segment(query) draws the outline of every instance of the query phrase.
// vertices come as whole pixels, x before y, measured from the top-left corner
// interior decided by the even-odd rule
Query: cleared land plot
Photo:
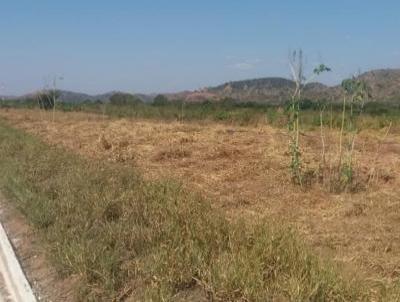
[[[258,216],[292,224],[304,237],[314,249],[375,282],[399,280],[400,272],[400,198],[400,130],[393,128],[381,146],[377,157],[378,140],[383,137],[385,131],[363,131],[359,136],[356,147],[356,157],[361,179],[367,175],[372,163],[377,159],[377,167],[380,176],[378,182],[355,193],[332,194],[317,184],[304,192],[291,185],[288,175],[287,137],[284,131],[266,126],[254,127],[239,127],[208,123],[186,123],[120,119],[114,120],[95,115],[80,113],[57,113],[55,123],[51,122],[51,116],[38,111],[20,110],[0,111],[0,116],[8,120],[10,124],[39,136],[50,144],[61,145],[82,155],[99,159],[124,162],[137,167],[150,179],[170,177],[181,180],[189,188],[205,195],[212,200],[213,206],[224,209],[230,218],[235,220],[240,217],[253,222]],[[321,155],[319,132],[308,132],[303,135],[305,162],[312,168]],[[326,137],[328,146],[327,156],[336,152],[333,142],[337,139],[337,133],[329,132]]]
[[[383,301],[392,301],[398,296],[397,289],[384,287],[376,292],[358,281],[338,273],[330,261],[322,261],[303,244],[296,234],[284,225],[275,226],[264,220],[256,224],[228,221],[220,210],[212,208],[209,202],[198,195],[183,189],[181,185],[171,180],[152,181],[143,179],[136,169],[128,165],[92,159],[85,159],[60,147],[52,147],[36,137],[9,126],[0,120],[0,188],[10,199],[12,207],[22,212],[33,228],[43,239],[48,256],[60,275],[75,280],[74,300],[81,301],[294,301],[359,301],[371,297],[378,297]]]

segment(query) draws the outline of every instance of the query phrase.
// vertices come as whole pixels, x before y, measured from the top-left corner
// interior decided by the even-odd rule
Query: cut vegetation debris
[[[370,162],[376,161],[378,183],[355,194],[335,195],[314,185],[305,192],[289,184],[285,136],[280,130],[269,127],[237,127],[224,125],[130,120],[110,120],[100,116],[81,113],[58,113],[55,122],[51,122],[51,116],[41,116],[38,111],[10,110],[1,114],[10,123],[41,137],[50,144],[61,146],[85,156],[86,160],[67,154],[61,149],[50,148],[34,138],[7,127],[2,127],[0,168],[8,173],[2,177],[3,187],[11,188],[28,217],[41,227],[49,243],[50,253],[62,272],[80,276],[84,282],[80,296],[91,300],[132,297],[132,301],[155,300],[192,301],[196,299],[232,301],[299,300],[395,300],[399,298],[398,281],[399,246],[398,229],[400,222],[398,218],[399,192],[397,167],[399,163],[398,129],[393,128],[388,136],[377,131],[361,132],[357,159],[364,171]],[[287,227],[277,228],[274,220],[285,221],[297,230],[316,253],[339,264],[340,276],[332,271],[331,265],[317,260]],[[303,138],[307,151],[305,161],[311,163],[320,156],[318,133],[307,132]],[[384,156],[376,157],[376,137],[383,137],[378,148]],[[336,137],[334,131],[326,134],[326,146]],[[172,177],[183,182],[183,187],[164,179]],[[359,283],[350,281],[356,272]],[[203,199],[211,199],[211,206]]]
[[[46,241],[50,255],[61,274],[79,277],[81,285],[77,299],[97,301],[122,300],[129,298],[133,301],[158,301],[175,300],[184,292],[186,297],[218,300],[225,301],[307,300],[318,301],[329,301],[362,300],[367,294],[352,281],[342,279],[327,263],[323,263],[310,253],[291,231],[261,222],[251,226],[238,222],[229,222],[200,197],[187,192],[178,185],[167,181],[153,182],[145,181],[134,171],[115,163],[83,160],[58,148],[52,148],[33,137],[0,123],[0,188],[8,194]]]

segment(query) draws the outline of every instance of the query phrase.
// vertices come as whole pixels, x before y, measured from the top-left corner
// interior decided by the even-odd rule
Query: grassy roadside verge
[[[0,187],[15,203],[46,241],[51,257],[61,274],[79,276],[81,287],[76,299],[98,301],[125,298],[125,294],[136,296],[135,301],[174,301],[180,292],[201,288],[204,297],[225,301],[263,301],[274,300],[311,301],[348,301],[363,300],[362,290],[355,284],[341,278],[327,263],[323,263],[310,253],[291,231],[262,222],[254,226],[247,226],[239,222],[229,222],[201,198],[183,190],[178,184],[171,182],[146,182],[136,172],[116,164],[85,160],[60,149],[49,147],[34,137],[9,127],[0,121]]]

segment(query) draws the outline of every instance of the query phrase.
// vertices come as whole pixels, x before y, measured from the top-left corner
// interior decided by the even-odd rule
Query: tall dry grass
[[[283,226],[275,226],[263,221],[257,222],[250,226],[241,222],[230,222],[203,199],[184,190],[180,185],[170,181],[152,182],[143,180],[137,172],[117,164],[85,160],[57,148],[51,148],[33,137],[0,123],[0,186],[44,238],[48,247],[49,255],[63,276],[75,275],[81,280],[77,300],[100,301],[122,300],[130,296],[136,301],[174,301],[183,292],[189,292],[211,301],[262,301],[279,300],[302,301],[353,301],[366,299],[368,295],[359,284],[338,274],[330,264],[315,257],[294,233]]]

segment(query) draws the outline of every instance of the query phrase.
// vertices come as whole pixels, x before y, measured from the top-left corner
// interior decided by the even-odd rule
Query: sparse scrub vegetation
[[[344,93],[343,98],[341,118],[337,151],[337,155],[332,158],[331,157],[328,164],[325,157],[325,149],[323,116],[324,106],[320,112],[320,121],[321,137],[322,153],[321,162],[319,166],[319,173],[322,183],[327,186],[329,190],[333,192],[350,191],[355,191],[366,187],[365,180],[355,178],[357,171],[355,167],[354,153],[357,135],[360,130],[359,121],[364,109],[365,104],[370,96],[366,83],[354,77],[353,78],[342,81],[342,87]]]
[[[356,191],[366,187],[369,180],[354,179],[356,172],[354,168],[354,153],[357,135],[360,130],[359,121],[365,106],[371,96],[370,90],[365,81],[357,77],[344,80],[341,85],[343,92],[343,100],[340,118],[338,149],[336,163],[333,163],[331,158],[328,166],[326,158],[326,146],[324,126],[324,113],[327,103],[317,102],[319,109],[319,122],[321,145],[321,156],[318,171],[314,171],[303,167],[302,160],[302,155],[300,143],[300,116],[302,112],[302,108],[307,108],[314,107],[313,102],[306,100],[302,102],[301,95],[305,86],[313,77],[307,79],[304,75],[303,54],[300,49],[298,52],[293,52],[290,57],[289,63],[294,81],[296,86],[293,92],[291,101],[288,107],[288,124],[290,141],[289,146],[291,175],[292,181],[302,187],[306,186],[310,186],[315,178],[319,179],[324,185],[328,184],[329,190],[334,192],[349,191]],[[314,77],[331,69],[323,64],[313,70]],[[333,115],[332,111],[333,107],[331,103],[330,125],[331,131],[333,126]],[[317,119],[318,115],[314,113],[314,118]],[[389,128],[392,124],[391,120]]]
[[[304,74],[304,68],[303,53],[301,49],[298,51],[294,51],[289,57],[289,63],[293,79],[295,83],[295,88],[292,94],[290,105],[288,110],[289,114],[288,121],[288,125],[290,137],[289,148],[290,149],[291,161],[290,165],[293,182],[303,187],[303,176],[300,145],[300,117],[302,92],[305,86],[317,76],[322,73],[330,70],[330,68],[322,64],[315,68],[313,72],[313,76],[306,78]],[[307,106],[309,104],[303,103]]]
[[[178,184],[168,181],[153,182],[145,181],[136,172],[117,164],[83,160],[56,148],[51,148],[34,138],[17,130],[9,128],[2,123],[0,127],[0,167],[3,172],[0,177],[0,185],[16,203],[21,210],[46,239],[51,257],[61,273],[67,276],[72,274],[78,276],[80,281],[80,299],[96,301],[113,299],[122,300],[131,295],[137,300],[165,301],[172,300],[183,291],[189,291],[199,288],[203,297],[215,301],[253,301],[280,300],[336,301],[363,300],[368,294],[355,283],[341,278],[328,263],[319,261],[296,237],[292,231],[263,222],[250,225],[238,222],[228,222],[221,213],[217,212],[203,199],[184,190]]]
[[[287,128],[288,122],[287,114],[284,109],[290,107],[290,101],[279,105],[251,102],[238,102],[228,99],[223,101],[215,102],[208,101],[200,102],[185,102],[184,121],[202,121],[207,122],[212,121],[241,126],[252,126],[266,124],[281,128]],[[63,103],[59,101],[57,105],[57,110],[68,112],[82,112],[95,113],[114,118],[138,118],[168,121],[176,121],[181,119],[182,101],[174,100],[165,102],[144,103],[139,101],[131,104],[112,104],[108,102],[101,102]],[[319,109],[321,103],[326,104],[330,114],[324,116],[324,126],[332,126],[332,129],[340,129],[341,123],[342,103],[338,100],[321,100],[315,101],[307,99],[301,99],[299,104],[301,112],[299,119],[304,131],[320,127]],[[391,120],[394,126],[400,124],[400,107],[394,103],[385,103],[369,102],[364,105],[363,115],[358,118],[358,123],[362,128],[377,129],[386,128]],[[30,109],[39,108],[38,102],[36,98],[24,100],[5,100],[0,104],[0,108],[26,108]],[[346,110],[350,110],[350,106],[346,104]]]
[[[54,100],[58,97],[56,93],[56,95],[53,95],[54,91],[50,91],[42,90],[44,91],[39,91],[36,95],[37,100],[39,108],[39,109],[44,110],[52,110],[54,107]]]
[[[296,85],[291,100],[284,105],[276,105],[248,102],[238,102],[231,99],[225,99],[220,101],[186,102],[179,100],[169,100],[163,95],[156,96],[153,103],[144,103],[134,95],[122,93],[115,93],[108,102],[59,103],[57,109],[65,111],[80,111],[101,114],[105,117],[116,118],[134,118],[184,122],[196,121],[205,123],[209,121],[241,126],[247,126],[270,125],[281,128],[288,126],[290,139],[289,146],[291,177],[294,183],[306,188],[319,183],[330,192],[353,192],[364,189],[372,183],[372,176],[359,174],[359,170],[355,168],[356,160],[354,156],[357,134],[364,129],[379,129],[399,126],[400,118],[400,108],[395,104],[370,102],[369,88],[359,77],[346,80],[342,83],[343,98],[341,103],[333,99],[329,101],[322,99],[316,101],[302,98],[302,92],[308,83],[324,72],[331,70],[323,64],[316,67],[308,79],[304,78],[302,55],[300,50],[291,59],[291,67]],[[320,157],[319,161],[304,165],[302,161],[302,148],[300,144],[300,137],[310,130],[318,130],[321,144]],[[39,105],[40,108],[51,108],[53,98],[51,93],[43,93],[38,100],[12,101],[7,101],[2,104],[2,108],[33,108]],[[181,150],[163,154],[158,158],[170,157],[185,158],[189,150]],[[333,142],[331,137],[334,131],[338,131],[338,142]],[[332,150],[336,147],[332,144],[337,144],[337,153],[333,155]]]
[[[333,185],[333,190],[337,191],[340,190],[347,190],[352,187],[354,179],[354,161],[353,156],[356,137],[358,131],[357,124],[357,117],[362,113],[365,101],[366,101],[369,95],[368,88],[364,82],[355,78],[351,78],[353,79],[343,80],[342,87],[345,93],[343,100],[342,122],[340,132],[338,158],[336,184]],[[345,133],[343,132],[347,132],[346,154],[343,154],[343,140]],[[346,102],[347,98],[350,102],[350,112],[346,115]]]

